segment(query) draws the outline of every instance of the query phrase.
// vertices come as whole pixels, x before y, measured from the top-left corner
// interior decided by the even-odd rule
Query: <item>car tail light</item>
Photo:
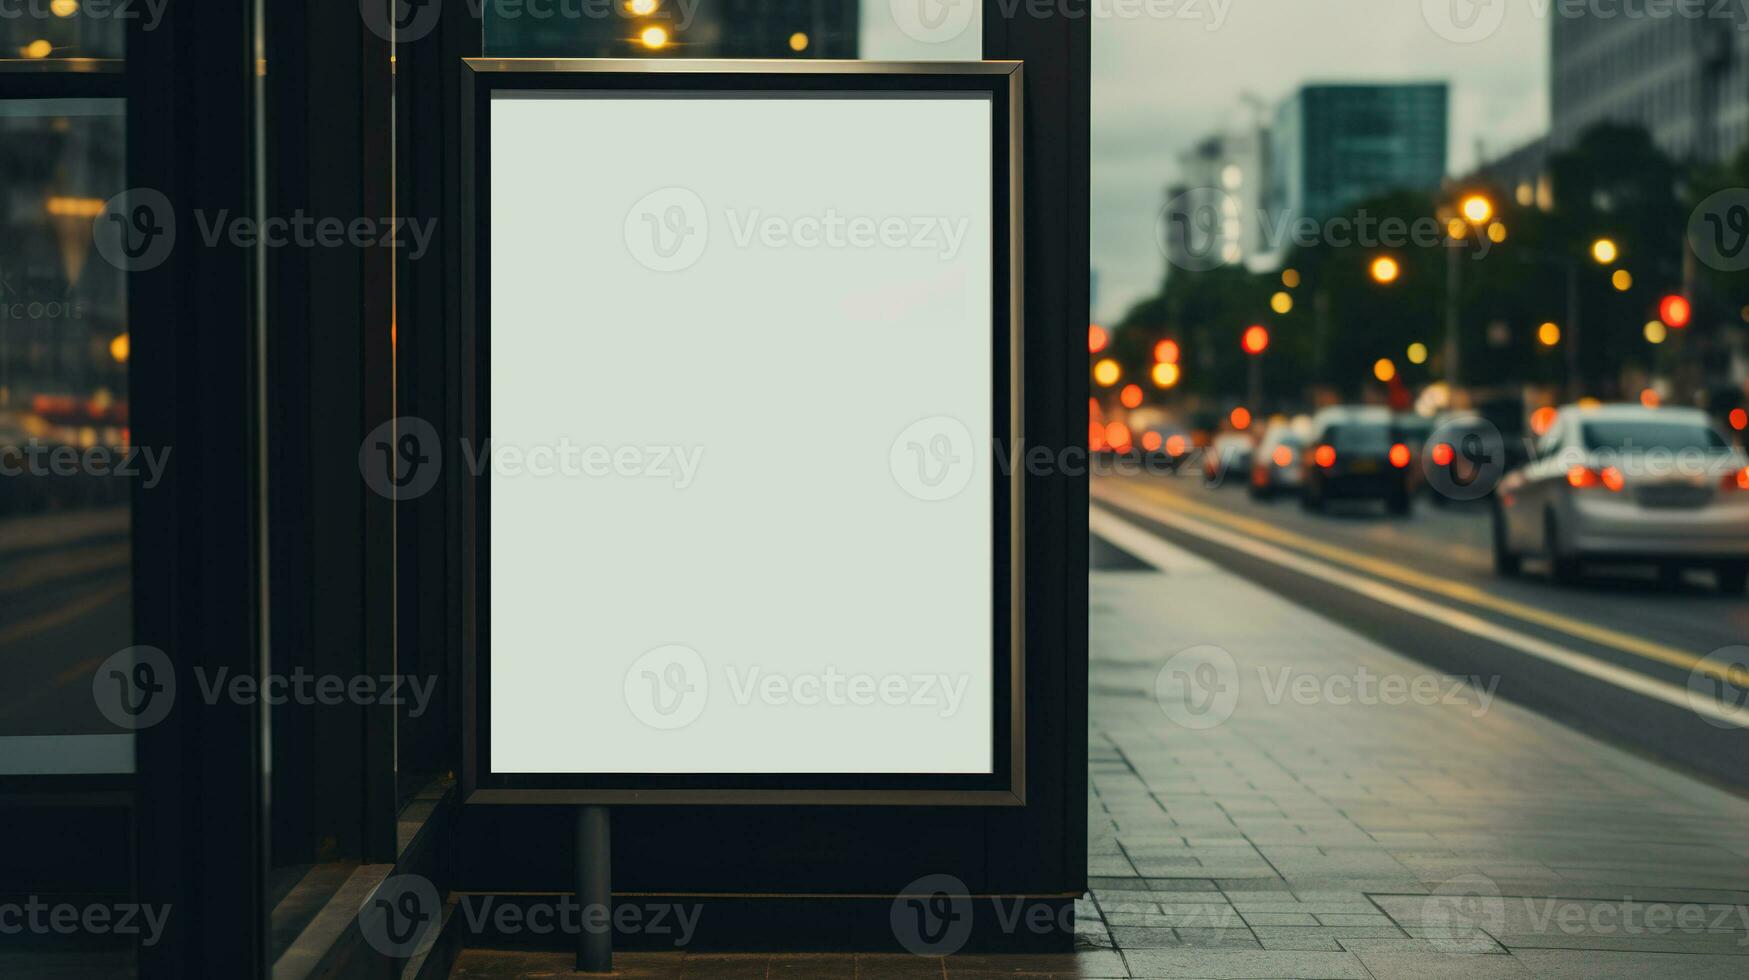
[[[1749,491],[1749,466],[1726,475],[1722,482],[1722,489],[1726,491]]]
[[[1587,489],[1603,487],[1613,492],[1620,492],[1625,486],[1625,475],[1616,467],[1607,467],[1600,470],[1582,466],[1574,466],[1568,470],[1567,479],[1570,486],[1576,489]]]
[[[1324,468],[1330,468],[1335,465],[1337,457],[1334,447],[1330,445],[1321,445],[1315,450],[1314,460],[1317,465]]]
[[[1441,443],[1434,446],[1431,452],[1431,458],[1435,465],[1443,467],[1451,464],[1455,458],[1455,449],[1449,444]]]
[[[1272,455],[1272,460],[1277,467],[1284,468],[1290,467],[1294,461],[1294,454],[1293,449],[1285,445],[1276,447]]]
[[[1399,469],[1407,468],[1411,462],[1412,454],[1408,446],[1401,443],[1393,445],[1389,453],[1389,460],[1392,465]]]

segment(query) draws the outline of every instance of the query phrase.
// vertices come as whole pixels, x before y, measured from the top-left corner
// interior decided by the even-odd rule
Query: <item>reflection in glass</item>
[[[162,3],[125,3],[118,0],[13,0],[0,6],[0,61],[35,61],[78,58],[119,59],[123,57],[127,17],[134,17],[147,29],[155,29],[163,10]]]
[[[36,771],[116,771],[131,766],[130,736],[107,719],[95,702],[92,677],[102,662],[131,644],[127,367],[129,353],[123,273],[103,259],[93,246],[93,223],[105,200],[123,189],[124,107],[122,100],[55,99],[0,102],[0,650],[9,680],[0,693],[0,774]],[[20,738],[44,735],[81,737],[40,741]]]

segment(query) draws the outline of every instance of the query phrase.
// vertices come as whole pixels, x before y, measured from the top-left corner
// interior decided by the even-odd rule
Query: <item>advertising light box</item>
[[[471,366],[470,572],[468,793],[473,802],[841,802],[1011,804],[1023,801],[1020,651],[1019,420],[1019,65],[1008,63],[951,64],[476,61],[469,133]]]

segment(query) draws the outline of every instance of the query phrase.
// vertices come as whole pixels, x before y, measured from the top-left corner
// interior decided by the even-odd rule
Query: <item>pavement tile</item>
[[[1167,978],[1202,978],[1206,980],[1249,980],[1253,978],[1281,978],[1285,980],[1370,980],[1359,958],[1347,952],[1283,952],[1264,950],[1221,951],[1174,949],[1145,949],[1125,952],[1131,976],[1141,980],[1163,980]]]
[[[1357,956],[1376,980],[1535,980],[1537,975],[1515,957],[1502,955],[1474,955],[1377,950],[1356,952]]]

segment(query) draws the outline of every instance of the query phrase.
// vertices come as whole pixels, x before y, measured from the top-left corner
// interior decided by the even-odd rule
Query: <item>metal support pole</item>
[[[577,973],[612,973],[613,948],[611,876],[611,844],[609,810],[604,806],[580,806],[577,813],[576,831],[575,890],[581,913],[576,962]],[[591,931],[591,922],[604,926],[598,931]],[[596,908],[603,909],[601,913],[591,912]]]
[[[1576,402],[1584,395],[1579,358],[1579,348],[1581,333],[1579,287],[1579,262],[1568,257],[1565,261],[1567,276],[1567,319],[1564,350],[1566,365],[1568,397],[1569,401]]]
[[[1461,384],[1461,345],[1459,325],[1459,294],[1461,275],[1462,241],[1448,241],[1447,246],[1447,266],[1445,308],[1445,329],[1444,374],[1451,391],[1452,405],[1457,406],[1458,390]]]

